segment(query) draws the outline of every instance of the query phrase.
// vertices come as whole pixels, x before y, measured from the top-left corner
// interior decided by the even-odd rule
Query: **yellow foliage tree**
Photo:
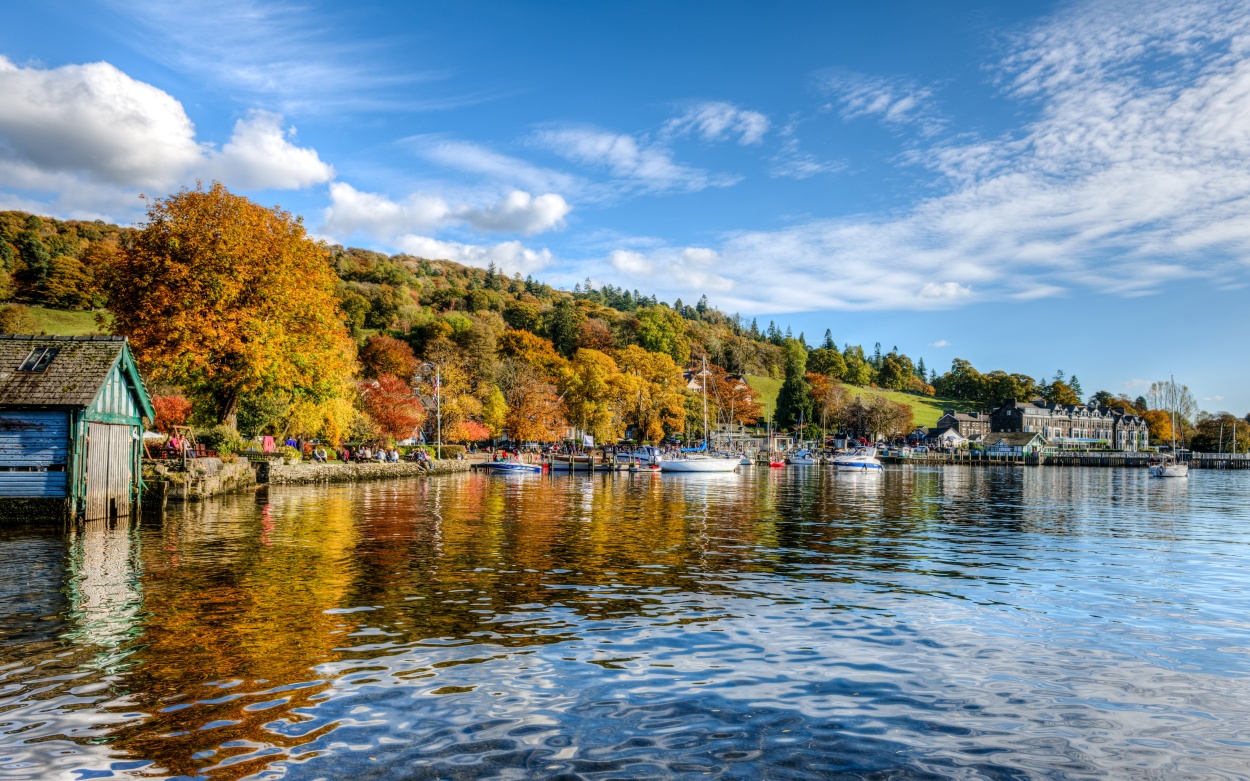
[[[354,344],[349,338],[334,295],[336,277],[325,249],[308,237],[300,220],[277,208],[266,209],[213,183],[149,202],[146,224],[131,246],[122,250],[104,275],[115,333],[127,336],[143,368],[154,381],[179,385],[198,402],[210,404],[218,421],[234,427],[240,396],[251,391],[294,392],[316,403],[334,396],[354,367]]]
[[[571,422],[596,438],[597,442],[610,442],[620,438],[625,430],[624,414],[632,384],[628,378],[620,372],[615,361],[608,355],[596,349],[581,348],[577,350],[572,359],[559,373],[559,384]]]
[[[687,391],[678,366],[668,354],[650,352],[636,345],[630,345],[615,353],[615,360],[624,377],[623,383],[625,423],[636,427],[644,439],[653,442],[660,440],[668,433],[683,433],[685,425],[685,398]]]

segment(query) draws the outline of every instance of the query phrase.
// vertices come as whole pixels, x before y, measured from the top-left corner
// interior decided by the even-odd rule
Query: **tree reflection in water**
[[[949,469],[892,469],[884,475],[837,474],[822,470],[760,470],[747,474],[665,478],[614,476],[503,479],[476,475],[326,488],[284,488],[178,508],[139,524],[98,522],[66,530],[7,530],[3,579],[5,764],[18,775],[53,769],[171,774],[239,778],[260,772],[282,758],[308,762],[350,733],[384,737],[404,724],[376,723],[358,692],[398,684],[454,698],[492,681],[452,669],[466,665],[554,671],[559,659],[582,659],[593,640],[593,676],[634,669],[649,645],[613,657],[612,642],[706,643],[710,633],[770,616],[784,622],[791,606],[847,616],[847,632],[925,605],[912,621],[957,620],[1014,593],[1061,580],[1048,550],[1083,547],[1082,537],[1111,538],[1126,511],[1139,516],[1125,535],[1165,548],[1174,542],[1175,519],[1193,508],[1185,488],[1168,490],[1113,470]],[[564,649],[539,665],[535,650],[554,646]],[[648,669],[674,669],[657,654]],[[1233,512],[1215,502],[1210,513]]]

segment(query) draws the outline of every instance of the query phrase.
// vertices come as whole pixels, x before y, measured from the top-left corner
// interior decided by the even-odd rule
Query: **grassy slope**
[[[783,381],[764,376],[746,375],[745,378],[752,391],[763,407],[765,419],[771,420],[775,412],[777,399]]]
[[[883,396],[891,401],[905,404],[912,408],[916,425],[933,427],[945,409],[953,409],[965,410],[972,408],[966,402],[910,394],[896,391],[848,386],[849,392],[867,397],[874,396]],[[747,382],[763,404],[767,415],[771,417],[775,409],[777,397],[782,384],[782,380],[759,376],[747,375]]]
[[[95,322],[95,312],[72,311],[47,308],[36,306],[28,306],[29,312],[38,324],[39,329],[49,335],[66,336],[94,335],[102,333]]]

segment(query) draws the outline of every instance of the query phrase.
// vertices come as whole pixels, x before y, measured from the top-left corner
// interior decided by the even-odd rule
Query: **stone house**
[[[992,432],[1039,433],[1051,444],[1059,448],[1084,449],[1094,448],[1133,451],[1145,449],[1148,445],[1148,426],[1144,418],[1118,408],[1083,405],[1058,405],[1037,399],[1027,402],[1012,401],[1005,403],[990,414]]]
[[[978,434],[985,435],[991,432],[991,418],[990,413],[978,411],[972,412],[958,412],[954,410],[946,410],[933,428],[937,430],[952,429],[961,435],[964,439],[969,439]]]

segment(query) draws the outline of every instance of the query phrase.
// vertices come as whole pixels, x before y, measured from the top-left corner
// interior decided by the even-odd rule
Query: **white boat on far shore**
[[[739,457],[718,457],[697,455],[683,458],[660,460],[660,468],[662,472],[685,473],[701,473],[734,472],[739,465]]]

